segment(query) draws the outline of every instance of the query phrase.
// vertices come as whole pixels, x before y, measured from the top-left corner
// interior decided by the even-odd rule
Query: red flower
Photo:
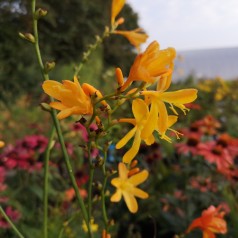
[[[211,205],[208,209],[203,211],[201,217],[195,219],[188,228],[186,232],[187,233],[196,228],[202,229],[203,233],[203,238],[216,238],[215,234],[226,234],[227,232],[227,226],[226,222],[223,218],[225,214],[225,212],[224,211],[220,211],[222,207],[223,206],[218,206],[217,208]]]
[[[228,150],[220,145],[217,145],[215,141],[210,141],[200,145],[199,150],[200,148],[199,154],[203,156],[204,156],[205,159],[211,163],[212,163],[216,164],[218,171],[222,171],[225,168],[231,168],[229,167],[233,166],[233,159]]]

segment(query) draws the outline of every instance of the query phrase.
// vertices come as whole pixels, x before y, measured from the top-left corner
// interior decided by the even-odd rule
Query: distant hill
[[[238,46],[233,48],[229,48],[207,49],[195,50],[181,51],[177,53],[177,58],[175,62],[175,70],[173,78],[176,80],[182,79],[189,75],[189,74],[193,74],[196,78],[206,77],[213,78],[219,76],[227,80],[232,79],[238,78]]]

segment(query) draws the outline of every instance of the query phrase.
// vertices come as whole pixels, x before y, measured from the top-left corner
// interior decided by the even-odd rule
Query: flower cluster
[[[186,138],[186,142],[183,142],[176,144],[177,152],[180,154],[197,156],[201,156],[207,161],[212,164],[215,164],[218,172],[222,173],[224,175],[228,178],[238,178],[238,169],[235,160],[238,155],[238,148],[237,150],[238,143],[238,139],[233,137],[226,133],[220,134],[218,133],[217,129],[221,127],[221,125],[216,119],[209,115],[200,120],[198,120],[191,124],[190,128],[182,130]]]
[[[5,167],[11,169],[16,168],[24,170],[31,171],[39,170],[42,168],[43,164],[39,157],[43,154],[46,148],[48,142],[47,138],[41,135],[30,135],[17,142],[15,146],[10,145],[6,146],[6,147],[0,157],[0,163]]]

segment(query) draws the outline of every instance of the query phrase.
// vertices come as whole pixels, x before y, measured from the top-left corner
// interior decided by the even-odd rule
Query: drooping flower
[[[111,17],[111,24],[113,25],[115,23],[115,19],[122,9],[125,4],[125,0],[112,0],[112,4]]]
[[[133,124],[134,126],[116,145],[116,149],[119,149],[126,145],[129,140],[134,136],[134,139],[132,147],[127,151],[123,157],[123,162],[126,163],[130,163],[133,158],[135,157],[139,150],[141,140],[144,140],[147,145],[150,145],[154,143],[154,138],[152,134],[153,133],[153,129],[155,129],[156,125],[152,125],[152,131],[150,135],[146,135],[146,137],[141,136],[144,130],[144,127],[147,123],[148,118],[149,114],[149,110],[145,102],[141,99],[135,99],[132,104],[132,108],[133,114],[135,118],[125,118],[119,119],[119,122],[125,122]]]
[[[60,111],[57,116],[58,119],[63,119],[71,115],[91,115],[93,112],[93,108],[91,100],[91,97],[94,93],[97,97],[101,98],[102,96],[100,92],[92,86],[88,84],[83,84],[81,88],[77,78],[78,77],[74,77],[74,81],[73,82],[69,80],[64,80],[62,84],[56,81],[52,80],[45,80],[42,86],[45,93],[59,101],[51,102],[50,105],[51,107]]]
[[[117,30],[113,32],[116,34],[118,34],[123,36],[128,39],[128,40],[131,44],[137,48],[138,52],[140,52],[140,45],[143,43],[145,43],[148,37],[148,35],[143,32],[142,29],[138,28],[137,29],[129,31],[125,31]]]
[[[159,79],[157,86],[157,91],[142,91],[141,94],[145,96],[147,103],[151,104],[151,107],[147,123],[142,134],[143,137],[147,137],[153,131],[153,127],[151,125],[157,124],[157,120],[159,120],[158,125],[159,123],[158,130],[160,133],[162,139],[166,139],[165,134],[171,123],[168,114],[165,103],[168,103],[173,112],[178,115],[174,107],[178,107],[180,109],[186,114],[187,109],[184,104],[192,102],[197,98],[197,89],[184,89],[176,91],[169,92],[165,92],[169,87],[171,82],[171,78],[167,78],[163,78]]]
[[[142,190],[136,187],[147,179],[148,175],[148,171],[144,170],[129,177],[128,176],[129,171],[124,163],[119,163],[118,168],[119,173],[119,177],[112,179],[111,184],[117,188],[116,192],[112,195],[111,200],[113,202],[119,202],[123,195],[123,197],[130,212],[135,213],[137,212],[138,208],[138,206],[137,201],[135,197],[138,197],[144,199],[148,198],[148,194]]]
[[[217,208],[213,206],[211,206],[206,210],[202,211],[202,216],[194,220],[193,221],[189,227],[186,232],[188,233],[194,229],[197,228],[201,229],[203,232],[203,238],[216,238],[215,234],[226,234],[227,232],[227,226],[226,222],[223,218],[226,212],[222,211],[221,212],[222,206],[218,206]]]
[[[173,63],[174,58],[175,60],[176,52],[174,48],[168,48],[164,50],[160,50],[158,42],[154,41],[147,48],[144,53],[139,54],[136,58],[130,70],[130,72],[127,80],[124,84],[120,89],[120,91],[124,91],[130,86],[133,81],[143,81],[147,83],[152,84],[162,77],[171,77],[173,69],[174,64]]]

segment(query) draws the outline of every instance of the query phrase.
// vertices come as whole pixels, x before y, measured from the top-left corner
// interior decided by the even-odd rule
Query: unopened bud
[[[111,168],[106,172],[107,177],[108,176],[109,176],[113,175],[117,173],[117,171]]]
[[[122,17],[120,18],[116,21],[116,24],[117,26],[123,24],[125,21],[126,20]]]
[[[140,169],[138,167],[131,169],[128,173],[128,177],[130,177],[140,172]]]
[[[28,42],[35,43],[35,37],[30,33],[23,33],[19,32],[19,36],[23,39],[27,40]]]
[[[40,105],[43,110],[46,111],[51,112],[52,110],[52,108],[48,105],[50,104],[45,103],[41,103]]]
[[[100,167],[104,164],[104,160],[101,156],[97,156],[95,159],[95,164],[94,162],[95,167]]]
[[[98,190],[102,190],[103,186],[102,186],[101,182],[97,181],[93,183],[94,187]]]
[[[34,14],[35,19],[37,20],[41,18],[42,17],[46,16],[48,12],[46,12],[48,11],[40,8],[36,10]]]
[[[53,69],[54,69],[55,65],[55,62],[53,61],[51,62],[46,62],[45,65],[44,70],[45,68],[46,73],[47,73]]]

